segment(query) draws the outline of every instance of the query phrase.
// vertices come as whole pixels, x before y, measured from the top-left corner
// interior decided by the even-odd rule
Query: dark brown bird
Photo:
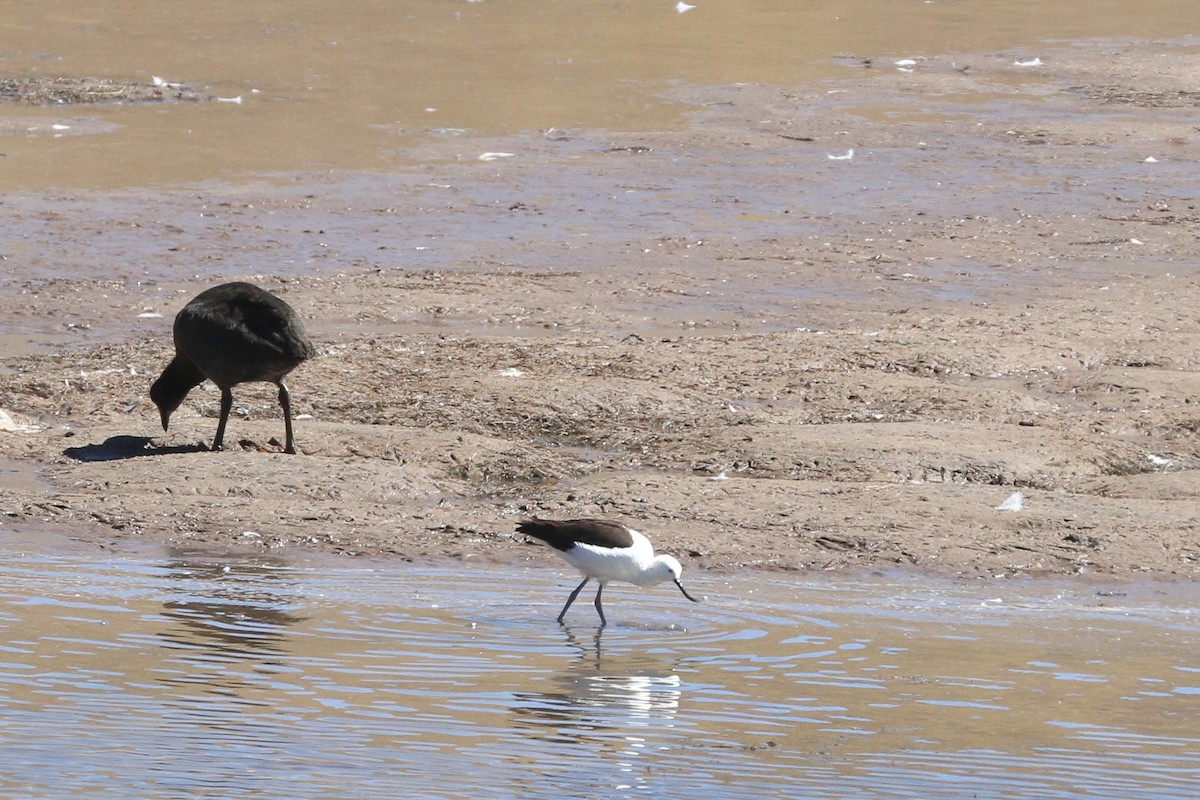
[[[159,410],[165,432],[171,416],[192,389],[208,378],[221,389],[221,413],[212,449],[221,450],[226,425],[233,401],[231,387],[245,382],[266,381],[279,386],[278,398],[284,414],[286,437],[284,452],[295,453],[289,391],[282,380],[297,366],[316,354],[295,311],[283,300],[261,288],[245,282],[232,282],[213,287],[199,294],[182,308],[175,318],[173,332],[176,355],[151,387],[150,396]]]

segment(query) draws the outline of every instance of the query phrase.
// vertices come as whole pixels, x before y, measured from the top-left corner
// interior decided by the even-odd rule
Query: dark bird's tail
[[[535,519],[520,521],[516,527],[517,532],[540,540],[561,550],[567,547],[561,547],[555,542],[566,541],[560,530],[560,525],[554,521]]]

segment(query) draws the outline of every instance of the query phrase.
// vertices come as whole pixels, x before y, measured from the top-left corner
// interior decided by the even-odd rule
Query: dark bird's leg
[[[588,582],[591,578],[585,577],[584,579],[570,595],[567,601],[559,615],[557,621],[561,624],[566,613],[579,594],[582,589]]]
[[[281,381],[278,382],[279,389],[278,400],[284,414],[285,424],[285,445],[284,452],[290,454],[295,454],[290,398],[290,394],[285,384]]]
[[[222,388],[222,392],[220,416],[218,427],[211,449],[214,451],[219,451],[223,449],[223,438],[226,426],[233,402],[232,391],[228,388]]]
[[[607,623],[602,609],[601,596],[604,587],[604,583],[600,583],[595,599],[594,604],[601,621],[601,627],[605,627]]]

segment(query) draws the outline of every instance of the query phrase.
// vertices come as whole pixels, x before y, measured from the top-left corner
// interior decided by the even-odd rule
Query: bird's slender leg
[[[559,615],[557,621],[562,624],[564,616],[583,588],[591,578],[585,577],[583,580],[570,595],[567,601]]]
[[[601,627],[605,627],[607,623],[602,608],[601,599],[601,595],[604,587],[604,583],[600,583],[595,599],[594,604],[601,621]]]
[[[286,386],[282,381],[278,381],[279,391],[278,398],[280,406],[283,410],[285,422],[285,444],[284,453],[293,454],[296,452],[294,442],[290,398],[290,394]]]
[[[211,450],[218,451],[223,450],[223,438],[229,414],[232,408],[233,400],[231,388],[222,388],[221,406],[219,424],[213,442]]]

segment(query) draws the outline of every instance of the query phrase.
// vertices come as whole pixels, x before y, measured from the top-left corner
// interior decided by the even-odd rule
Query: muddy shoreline
[[[1016,67],[1010,53],[921,62],[916,71],[818,87],[739,86],[689,91],[698,111],[690,130],[652,135],[586,131],[543,133],[501,142],[430,142],[426,167],[399,174],[326,176],[163,191],[6,197],[0,208],[10,238],[0,328],[8,353],[0,370],[0,405],[12,421],[0,435],[0,510],[12,525],[54,525],[99,543],[130,537],[226,548],[313,550],[350,555],[503,560],[550,557],[512,532],[525,515],[622,517],[694,569],[769,568],[819,570],[895,567],[964,576],[1059,575],[1195,578],[1200,551],[1196,487],[1200,330],[1196,315],[1198,103],[1187,87],[1200,62],[1192,48],[1169,47],[1171,70],[1153,58],[1161,44],[1066,47],[1037,67]],[[208,385],[193,393],[164,436],[145,392],[168,358],[170,318],[207,284],[249,278],[280,294],[300,312],[323,355],[293,374],[299,456],[278,453],[283,424],[268,386],[238,390],[225,453],[203,451],[215,428],[218,393]],[[515,156],[482,163],[476,155],[501,147]],[[997,508],[1020,491],[1020,511]],[[986,99],[965,111],[964,93]]]

